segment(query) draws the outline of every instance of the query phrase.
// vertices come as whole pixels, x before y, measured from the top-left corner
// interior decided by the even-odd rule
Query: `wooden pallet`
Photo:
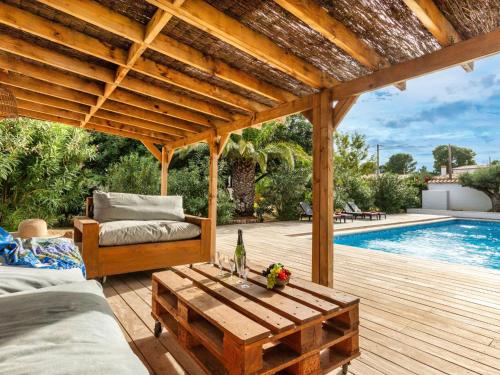
[[[156,321],[155,333],[159,335],[163,326],[176,336],[180,343],[209,374],[272,374],[280,372],[295,374],[321,374],[342,366],[347,370],[348,363],[359,354],[359,299],[299,278],[292,278],[292,282],[282,290],[272,291],[265,288],[266,279],[255,270],[249,276],[250,288],[241,288],[238,279],[227,274],[221,278],[218,269],[208,263],[190,268],[182,266],[153,274],[152,315]]]

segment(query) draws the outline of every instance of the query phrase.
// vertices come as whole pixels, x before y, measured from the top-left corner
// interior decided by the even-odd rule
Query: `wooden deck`
[[[500,271],[457,265],[335,245],[335,288],[359,296],[361,300],[361,357],[353,362],[349,374],[386,374],[390,375],[409,374],[500,374]],[[199,374],[200,370],[172,338],[165,332],[159,341],[153,337],[153,320],[150,315],[151,283],[150,276],[144,273],[110,278],[105,285],[105,293],[134,350],[155,374]],[[273,223],[244,225],[244,239],[248,256],[253,261],[267,263],[274,261],[284,261],[298,276],[309,278],[311,257],[310,223],[279,222]],[[218,227],[218,249],[231,254],[236,241],[236,226]]]

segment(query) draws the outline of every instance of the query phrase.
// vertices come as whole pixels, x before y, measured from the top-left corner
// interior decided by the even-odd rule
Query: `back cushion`
[[[185,219],[183,208],[182,196],[157,196],[119,193],[94,191],[93,195],[94,213],[94,219],[100,222],[105,222],[121,220],[165,220],[184,221]]]

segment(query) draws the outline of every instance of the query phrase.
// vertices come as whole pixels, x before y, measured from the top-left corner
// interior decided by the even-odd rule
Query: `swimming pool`
[[[334,243],[387,252],[441,260],[454,263],[478,266],[495,269],[500,269],[500,222],[456,219],[434,223],[415,225],[397,228],[377,230],[360,233],[335,235]]]

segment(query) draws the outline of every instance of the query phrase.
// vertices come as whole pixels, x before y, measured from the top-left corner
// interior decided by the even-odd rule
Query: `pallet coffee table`
[[[267,290],[265,277],[261,276],[258,268],[252,267],[248,278],[250,287],[242,289],[236,276],[231,277],[229,273],[220,278],[218,268],[209,263],[190,267],[175,267],[153,274],[152,315],[156,321],[155,336],[160,336],[163,326],[170,331],[200,366],[209,374],[272,374],[282,372],[293,374],[321,374],[342,366],[345,374],[349,362],[359,355],[359,299],[320,285],[293,276],[289,285],[280,290]]]

